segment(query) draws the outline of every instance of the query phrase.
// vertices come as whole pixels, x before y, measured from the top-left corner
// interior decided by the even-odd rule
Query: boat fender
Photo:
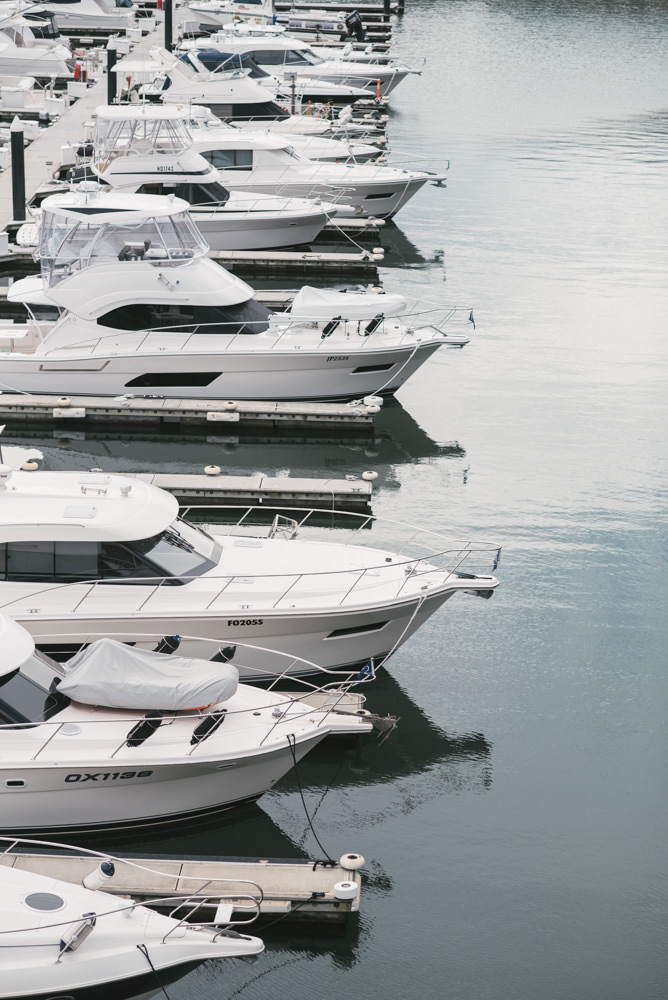
[[[229,400],[223,403],[223,410],[236,410],[238,407],[237,401]]]
[[[221,649],[211,658],[211,662],[216,662],[227,663],[234,657],[237,647],[233,645]]]
[[[180,642],[180,636],[176,635],[174,636],[164,636],[158,643],[152,652],[161,653],[168,655],[174,652],[179,648]]]
[[[21,464],[21,470],[28,472],[35,471],[39,469],[39,463],[34,460],[27,460]]]
[[[144,718],[133,727],[128,734],[126,742],[126,746],[131,747],[137,747],[147,740],[161,725],[163,715],[163,711],[151,710],[145,714]]]
[[[365,406],[370,407],[375,406],[379,408],[382,407],[384,401],[382,396],[370,395],[363,397],[362,402]]]
[[[191,737],[190,744],[194,746],[202,742],[216,731],[223,722],[227,713],[227,709],[223,708],[221,710],[208,714],[195,728]]]
[[[379,313],[373,317],[364,329],[363,337],[369,336],[375,332],[384,320],[384,313]]]
[[[334,884],[334,895],[337,900],[348,901],[352,901],[357,897],[359,889],[355,882],[345,881]]]
[[[99,890],[104,884],[115,875],[115,865],[110,861],[106,860],[101,862],[99,866],[85,876],[82,880],[81,885],[90,890]]]
[[[216,465],[208,465],[204,467],[204,471],[205,475],[210,476],[217,476],[221,473],[221,468]]]
[[[71,925],[64,933],[60,941],[60,955],[66,952],[70,952],[76,950],[90,934],[94,928],[96,923],[96,916],[94,912],[82,914],[82,920]]]
[[[354,871],[359,869],[365,864],[365,859],[362,855],[354,853],[346,854],[341,857],[339,863],[342,868],[349,871]]]
[[[71,397],[62,396],[58,398],[57,403],[58,407],[66,407],[71,406],[72,402]]]
[[[375,471],[367,470],[362,473],[361,476],[362,479],[369,482],[373,481],[378,478],[378,473]]]
[[[333,318],[324,325],[321,335],[321,339],[325,339],[331,335],[338,327],[342,319],[342,316],[338,316]]]

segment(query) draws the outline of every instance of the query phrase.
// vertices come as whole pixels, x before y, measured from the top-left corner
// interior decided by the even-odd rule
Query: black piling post
[[[115,48],[111,47],[111,41],[106,51],[107,53],[107,104],[110,105],[114,103],[117,95],[117,87],[115,67],[117,60],[117,52]]]
[[[169,52],[171,52],[173,47],[172,34],[173,29],[172,22],[172,0],[164,0],[163,6],[164,14],[164,48]]]
[[[383,21],[388,22],[390,18],[391,12],[391,0],[383,0]]]
[[[15,117],[10,127],[11,147],[12,189],[13,220],[21,222],[26,220],[25,171],[24,146],[24,134],[23,125],[19,118]]]
[[[405,12],[405,0],[397,0],[397,14],[402,16]]]

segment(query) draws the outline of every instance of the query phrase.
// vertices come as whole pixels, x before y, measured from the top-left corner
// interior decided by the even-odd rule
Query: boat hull
[[[178,634],[181,638],[180,654],[209,659],[217,645],[224,647],[240,644],[243,651],[233,660],[243,682],[273,679],[279,669],[295,676],[317,672],[317,667],[333,670],[352,668],[372,658],[378,663],[392,650],[403,644],[457,590],[444,588],[426,597],[408,597],[404,602],[357,609],[340,609],[327,612],[267,609],[239,610],[239,604],[218,611],[181,613],[170,607],[158,614],[148,609],[138,611],[146,592],[144,587],[124,588],[136,592],[135,604],[114,611],[113,598],[122,588],[110,586],[97,588],[97,614],[86,614],[83,608],[70,612],[88,588],[75,586],[67,612],[63,606],[63,591],[42,590],[40,595],[2,603],[0,610],[10,615],[36,637],[40,648],[60,657],[105,634],[121,641],[131,642],[142,648],[155,648],[157,636]],[[49,614],[49,600],[60,602],[62,610]],[[301,662],[292,663],[292,657],[299,657],[315,665],[312,669]],[[262,650],[274,650],[285,654],[285,658],[267,654]]]
[[[204,238],[211,249],[217,251],[240,250],[259,250],[295,246],[312,242],[319,234],[327,221],[327,216],[324,212],[305,215],[288,219],[280,212],[269,214],[260,210],[256,212],[222,213],[217,217],[217,213],[208,213],[195,208],[191,208],[191,214]]]
[[[159,982],[153,971],[91,985],[73,987],[71,983],[59,987],[55,985],[50,989],[34,991],[5,993],[0,990],[0,1000],[145,1000],[163,992],[163,986],[168,986],[176,982],[208,959],[189,961],[170,968],[159,970]]]
[[[233,760],[198,761],[195,756],[185,763],[156,763],[149,742],[133,748],[124,747],[114,759],[95,760],[92,756],[83,767],[80,759],[69,764],[32,761],[23,765],[0,766],[0,808],[3,819],[3,832],[37,833],[119,828],[176,821],[186,817],[230,807],[255,800],[275,784],[295,763],[287,739],[283,748]],[[323,726],[322,731],[296,742],[294,752],[297,762],[329,733]],[[23,787],[7,787],[7,783],[24,781]]]
[[[445,341],[408,342],[404,347],[359,351],[353,346],[347,355],[339,348],[329,350],[325,339],[319,351],[296,349],[282,352],[269,349],[236,353],[231,350],[215,352],[179,352],[173,348],[168,351],[105,354],[100,352],[77,356],[71,349],[61,360],[55,351],[48,356],[17,354],[0,356],[0,378],[6,389],[29,393],[50,394],[117,396],[122,394],[153,395],[169,398],[299,401],[303,400],[344,401],[378,393],[391,396]]]

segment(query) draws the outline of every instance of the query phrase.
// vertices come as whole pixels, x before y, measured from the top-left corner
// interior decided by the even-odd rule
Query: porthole
[[[65,905],[63,898],[54,893],[46,892],[34,892],[25,897],[24,901],[25,905],[34,910],[43,912],[61,910]]]

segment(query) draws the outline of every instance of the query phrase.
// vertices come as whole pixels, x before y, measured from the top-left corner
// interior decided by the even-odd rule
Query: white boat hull
[[[260,207],[257,211],[239,212],[207,212],[193,207],[191,214],[204,238],[212,250],[224,251],[231,250],[256,250],[295,246],[312,242],[318,235],[327,221],[327,214],[312,212],[301,217],[294,214],[289,220],[279,212],[270,213]]]
[[[410,341],[403,347],[380,347],[376,350],[357,350],[352,346],[348,355],[339,348],[328,348],[326,339],[318,351],[298,350],[250,350],[244,353],[225,350],[214,353],[197,353],[190,344],[187,352],[179,353],[176,348],[166,351],[122,353],[103,353],[101,346],[94,353],[77,355],[72,349],[60,359],[55,351],[46,356],[25,354],[0,355],[0,380],[6,390],[32,393],[115,396],[123,394],[156,395],[172,398],[259,400],[349,400],[380,392],[391,395],[447,340],[440,339],[422,342]]]
[[[77,829],[114,828],[176,820],[257,799],[283,776],[295,764],[287,739],[283,749],[250,757],[240,757],[232,763],[218,760],[200,762],[195,757],[186,763],[155,763],[149,742],[133,748],[124,747],[114,759],[88,759],[85,766],[75,762],[64,766],[37,761],[1,769],[0,804],[4,832],[61,832]],[[298,761],[328,734],[324,727],[323,732],[296,744],[295,754]],[[25,782],[23,787],[7,787],[7,782]]]
[[[332,610],[324,612],[261,608],[256,602],[249,611],[237,603],[219,611],[180,613],[170,606],[160,613],[150,610],[138,610],[145,601],[148,587],[97,586],[95,601],[100,612],[92,614],[82,607],[68,614],[64,608],[73,609],[89,588],[74,584],[67,591],[42,589],[39,595],[10,601],[4,594],[0,609],[10,615],[36,637],[42,650],[53,652],[66,648],[71,651],[103,634],[132,643],[141,648],[155,648],[157,635],[181,635],[180,655],[211,658],[213,641],[222,648],[245,643],[237,665],[242,681],[262,681],[275,677],[277,658],[262,653],[263,648],[287,654],[278,668],[296,676],[309,673],[304,662],[292,662],[291,657],[299,657],[322,668],[334,670],[355,667],[372,658],[378,663],[392,650],[403,644],[458,588],[447,586],[426,598],[410,597],[403,602],[387,603],[372,607]],[[112,601],[122,591],[123,610],[114,610]],[[11,588],[16,592],[36,589],[31,585],[17,584]],[[62,610],[50,613],[47,606],[57,600]],[[128,591],[134,592],[134,602],[129,606]]]
[[[359,215],[386,218],[394,216],[420,189],[430,178],[422,176],[407,177],[405,181],[370,181],[364,184],[356,182],[352,177],[347,185],[345,179],[328,178],[324,172],[321,180],[315,177],[291,178],[287,172],[271,177],[263,177],[260,170],[255,175],[251,172],[247,177],[241,176],[242,172],[220,170],[222,183],[231,190],[243,190],[292,197],[312,198],[318,195],[343,206],[349,205],[354,207]]]

